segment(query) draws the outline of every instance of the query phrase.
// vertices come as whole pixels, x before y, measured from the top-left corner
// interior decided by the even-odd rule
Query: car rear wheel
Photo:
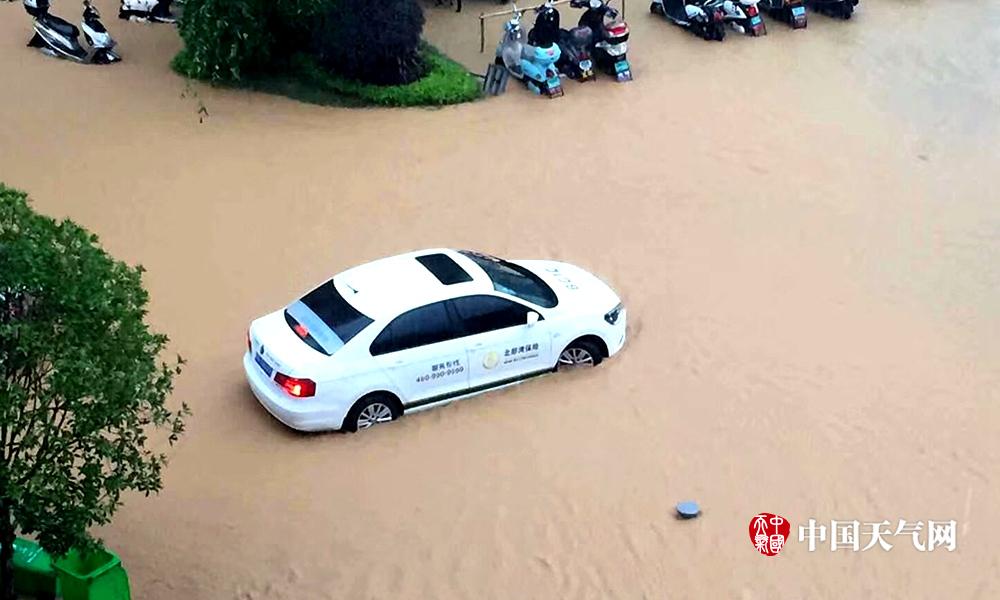
[[[585,339],[575,341],[565,348],[560,355],[558,361],[557,368],[562,369],[568,368],[591,367],[599,365],[603,358],[600,348],[594,342]]]
[[[353,432],[370,428],[380,424],[387,423],[398,418],[399,414],[397,404],[391,396],[384,394],[375,394],[358,401],[351,410],[345,422],[345,430]]]

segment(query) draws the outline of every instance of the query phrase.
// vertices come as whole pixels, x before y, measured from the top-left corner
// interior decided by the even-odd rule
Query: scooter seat
[[[584,26],[575,27],[568,31],[562,29],[560,36],[562,42],[567,44],[585,48],[591,43],[593,34],[591,28]]]
[[[79,34],[79,29],[74,25],[58,17],[47,15],[43,18],[39,19],[40,24],[64,36],[71,38],[76,38]]]
[[[686,0],[662,0],[662,5],[665,15],[676,21],[686,22],[688,18]]]

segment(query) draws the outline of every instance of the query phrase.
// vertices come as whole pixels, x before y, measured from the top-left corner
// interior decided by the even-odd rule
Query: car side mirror
[[[527,324],[529,327],[532,326],[538,322],[541,316],[536,312],[532,311],[527,314]]]

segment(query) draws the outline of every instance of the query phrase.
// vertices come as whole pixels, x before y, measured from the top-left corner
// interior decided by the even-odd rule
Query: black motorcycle
[[[825,15],[846,20],[851,18],[856,6],[859,4],[859,0],[806,0],[806,3],[809,8]]]
[[[587,27],[578,27],[569,30],[561,29],[559,44],[562,53],[557,64],[560,73],[566,74],[569,78],[582,82],[590,81],[595,79],[594,65],[589,51],[593,41],[593,32]]]
[[[536,20],[528,36],[528,43],[533,46],[547,47],[552,44],[558,44],[560,51],[560,56],[556,64],[559,73],[578,81],[587,81],[594,78],[592,61],[588,50],[592,35],[588,29],[578,27],[568,31],[561,28],[560,14],[550,0],[536,9]]]
[[[794,29],[801,29],[807,27],[807,20],[805,4],[803,0],[760,0],[758,6],[774,19],[787,23]]]
[[[590,53],[598,68],[615,77],[619,83],[633,80],[632,70],[627,54],[630,33],[628,25],[619,18],[619,12],[607,4],[606,0],[571,0],[570,5],[575,8],[586,8],[578,23],[579,27],[589,29],[592,33],[590,45]]]

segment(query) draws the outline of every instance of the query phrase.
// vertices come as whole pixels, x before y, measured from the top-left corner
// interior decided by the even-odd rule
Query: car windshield
[[[307,294],[302,299],[291,304],[285,311],[285,319],[296,335],[312,348],[330,356],[374,321],[353,307],[337,290],[332,279]]]
[[[470,251],[461,251],[461,254],[472,260],[484,270],[493,283],[494,289],[545,308],[554,308],[558,303],[558,299],[554,291],[536,275],[526,268],[489,255]]]

